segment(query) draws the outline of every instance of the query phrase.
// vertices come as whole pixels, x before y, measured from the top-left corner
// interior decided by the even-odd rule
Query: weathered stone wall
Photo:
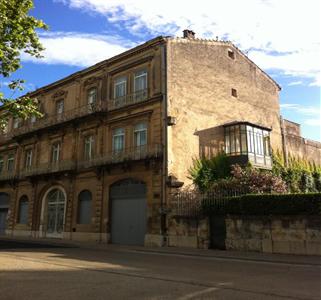
[[[230,250],[253,251],[272,253],[315,255],[321,255],[321,218],[313,216],[303,216],[259,217],[231,216],[226,219],[226,249]]]
[[[188,176],[188,169],[192,163],[192,158],[204,153],[214,153],[222,149],[224,143],[222,125],[234,121],[247,121],[272,128],[271,137],[272,148],[282,150],[282,143],[279,116],[278,86],[264,73],[231,44],[222,42],[185,39],[169,39],[167,47],[167,53],[168,115],[177,117],[177,124],[168,128],[168,163],[169,173],[171,173],[186,184],[190,183]],[[228,55],[229,49],[234,52],[235,58],[231,59]],[[233,97],[231,93],[232,88],[237,90],[237,97]]]
[[[209,248],[209,228],[207,219],[198,219],[190,218],[174,217],[170,216],[168,224],[168,237],[167,244],[168,246],[183,247],[187,247],[205,249]]]
[[[292,156],[294,157],[298,157],[305,160],[312,162],[313,162],[317,165],[321,166],[321,143],[303,138],[303,137],[292,135],[287,135],[286,138],[286,145],[287,153]]]

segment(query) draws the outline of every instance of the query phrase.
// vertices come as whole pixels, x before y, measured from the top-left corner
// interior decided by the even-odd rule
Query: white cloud
[[[308,119],[304,121],[304,124],[310,126],[321,126],[320,118],[318,119]]]
[[[294,82],[290,82],[288,85],[288,86],[292,86],[303,85],[303,82],[301,81],[292,81]]]
[[[306,116],[320,116],[320,107],[316,106],[305,106],[295,103],[289,103],[287,104],[280,104],[281,109],[282,109],[295,112]]]
[[[124,51],[133,46],[134,44],[128,41],[124,40],[117,36],[110,36],[87,34],[72,32],[48,32],[50,33],[41,34],[40,39],[46,50],[42,53],[44,57],[40,59],[34,58],[26,54],[22,54],[23,60],[39,63],[58,64],[63,64],[86,67],[111,57]]]
[[[275,69],[291,76],[301,76],[311,80],[312,85],[320,85],[320,0],[241,0],[222,1],[218,0],[200,0],[193,4],[187,1],[180,1],[164,0],[160,1],[132,0],[56,0],[77,9],[98,13],[105,16],[109,21],[122,26],[133,34],[142,37],[147,33],[153,35],[164,34],[181,35],[181,30],[188,28],[193,29],[199,37],[213,38],[217,36],[231,40],[244,50],[249,50],[249,57],[266,70]],[[283,54],[278,56],[274,54]]]

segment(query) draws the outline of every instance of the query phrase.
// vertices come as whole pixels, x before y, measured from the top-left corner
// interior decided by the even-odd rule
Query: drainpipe
[[[168,167],[167,163],[168,159],[167,135],[168,137],[167,126],[167,64],[166,55],[167,57],[166,50],[166,40],[165,43],[161,44],[161,57],[162,81],[161,79],[162,85],[162,93],[163,97],[162,101],[163,119],[162,121],[163,125],[162,135],[163,145],[163,152],[162,175],[162,181],[161,204],[161,228],[160,228],[162,239],[162,246],[167,244],[167,212],[165,211],[167,200],[167,189],[166,184],[168,172]]]
[[[283,155],[286,168],[287,166],[288,168],[288,156],[286,136],[285,128],[284,124],[284,120],[282,116],[280,114],[280,125],[281,129],[282,145]]]

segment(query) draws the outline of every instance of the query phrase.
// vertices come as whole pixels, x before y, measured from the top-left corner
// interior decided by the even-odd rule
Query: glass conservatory
[[[258,167],[270,169],[272,166],[271,152],[270,141],[270,133],[271,129],[257,125],[247,122],[234,122],[224,125],[225,145],[225,150],[226,154],[230,156],[231,163],[236,163],[244,165],[249,162],[253,165]]]

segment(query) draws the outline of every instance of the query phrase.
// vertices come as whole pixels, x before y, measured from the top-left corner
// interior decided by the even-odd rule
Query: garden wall
[[[298,254],[311,255],[321,255],[321,216],[274,216],[276,217],[261,216],[257,217],[253,216],[229,216],[225,218],[226,228],[226,234],[225,245],[227,250],[257,251],[261,252],[270,253]]]

